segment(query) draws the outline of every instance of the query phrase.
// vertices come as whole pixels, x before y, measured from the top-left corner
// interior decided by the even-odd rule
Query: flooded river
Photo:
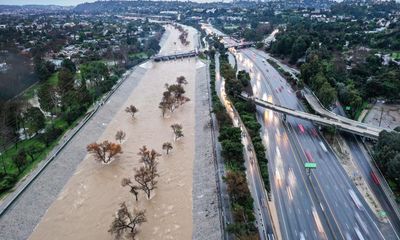
[[[73,176],[66,185],[56,201],[50,207],[32,234],[30,239],[114,239],[111,235],[107,232],[120,203],[125,201],[130,208],[145,209],[148,221],[141,226],[138,239],[192,239],[192,177],[194,154],[194,128],[195,124],[194,105],[196,68],[204,66],[198,59],[190,59],[159,63],[153,63],[149,62],[142,65],[147,71],[135,89],[115,116],[111,123],[106,126],[102,137],[97,141],[108,140],[114,141],[115,132],[122,129],[127,135],[126,140],[122,143],[123,153],[120,158],[108,165],[103,165],[93,160],[93,157],[88,155],[81,163]],[[159,159],[159,172],[160,176],[155,194],[151,200],[147,200],[141,191],[138,204],[134,200],[134,196],[129,193],[129,189],[121,187],[121,179],[125,177],[133,177],[134,173],[133,169],[140,166],[139,161],[138,150],[143,144],[163,154]],[[165,83],[173,84],[179,75],[185,76],[189,83],[185,87],[187,95],[191,100],[173,113],[170,117],[163,118],[158,105],[161,99]],[[183,46],[178,39],[179,32],[171,26],[167,26],[166,36],[163,40],[161,53],[171,53],[177,51],[192,50],[197,42],[195,29],[191,29],[189,33],[189,46]],[[174,143],[172,131],[170,125],[174,123],[179,123],[183,125],[184,138]],[[139,110],[134,121],[123,109],[131,104],[136,106]],[[172,142],[174,148],[167,156],[161,148],[162,144],[167,141]]]

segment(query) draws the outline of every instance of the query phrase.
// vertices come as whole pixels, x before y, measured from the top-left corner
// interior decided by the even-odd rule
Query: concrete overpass
[[[380,131],[375,129],[371,129],[366,127],[362,125],[351,125],[345,122],[343,122],[337,119],[333,119],[326,117],[319,116],[312,114],[292,109],[280,106],[257,98],[245,96],[246,95],[241,95],[240,97],[245,100],[249,100],[253,101],[256,105],[284,114],[284,118],[286,119],[286,115],[290,115],[296,117],[311,121],[317,124],[324,126],[332,126],[340,130],[345,131],[365,137],[373,139],[378,139]]]
[[[204,51],[204,49],[200,49],[200,50],[196,48],[195,50],[184,52],[178,52],[171,54],[164,54],[166,55],[160,54],[156,55],[150,58],[153,60],[157,62],[163,61],[167,61],[185,58],[195,57],[199,55],[200,53]],[[250,47],[255,43],[251,42],[241,42],[243,43],[239,43],[225,44],[225,48],[234,48],[238,49],[243,48]]]
[[[374,126],[350,119],[334,113],[325,108],[320,102],[319,100],[313,93],[306,90],[307,91],[303,91],[303,93],[304,97],[314,111],[319,115],[345,123],[349,125],[356,126],[376,132],[380,132],[384,130],[389,131],[387,132],[393,131],[390,129]]]
[[[162,61],[167,61],[179,59],[186,58],[195,57],[199,55],[200,53],[201,52],[197,49],[193,49],[195,50],[184,52],[178,52],[171,54],[166,54],[164,55],[160,54],[154,55],[156,56],[151,57],[151,59],[157,62]]]
[[[225,48],[230,49],[228,48],[233,48],[238,49],[252,47],[254,44],[254,42],[242,42],[240,43],[229,43],[225,44]]]

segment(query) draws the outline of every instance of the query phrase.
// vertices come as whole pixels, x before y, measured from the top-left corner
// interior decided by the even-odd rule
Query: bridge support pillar
[[[287,119],[287,115],[285,114],[283,114],[283,121],[285,121],[286,123]]]

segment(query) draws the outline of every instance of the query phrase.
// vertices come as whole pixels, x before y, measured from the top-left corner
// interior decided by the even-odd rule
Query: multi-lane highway
[[[262,134],[270,162],[270,173],[272,193],[277,209],[283,239],[398,239],[395,231],[390,222],[380,222],[365,201],[343,169],[334,153],[311,122],[292,117],[287,117],[286,122],[282,120],[280,114],[257,107],[259,120],[263,127]],[[264,57],[260,56],[255,49],[244,49],[235,53],[238,64],[238,70],[243,69],[248,71],[251,75],[254,96],[264,100],[271,101],[280,105],[300,111],[304,110],[290,86],[271,65],[266,62]],[[304,168],[304,162],[313,162],[317,163],[317,168],[308,176]],[[225,37],[224,42],[235,41]]]
[[[286,122],[282,122],[279,115],[268,110],[259,109],[260,116],[264,118],[264,137],[268,150],[280,148],[285,145],[276,141],[276,136],[271,136],[271,132],[277,131],[282,126],[288,136],[289,142],[298,158],[289,157],[284,159],[283,165],[289,165],[291,160],[301,164],[312,161],[317,162],[317,167],[310,176],[309,181],[305,181],[305,186],[312,189],[317,197],[313,199],[314,206],[322,202],[320,218],[325,218],[328,223],[328,228],[336,238],[345,238],[350,235],[352,239],[356,239],[356,232],[360,231],[365,239],[396,239],[395,231],[386,223],[380,223],[370,209],[344,171],[337,158],[311,122],[288,116]],[[252,77],[254,95],[262,99],[271,101],[283,106],[301,111],[304,110],[290,86],[264,58],[257,55],[254,49],[245,49],[236,53],[240,69],[244,69],[250,72]],[[283,174],[277,177],[283,179],[292,178],[289,168],[283,167]],[[349,193],[350,188],[363,205],[357,207]],[[294,176],[309,179],[302,167]],[[279,167],[272,157],[271,162],[271,171],[279,171]],[[303,201],[301,195],[304,191],[292,189],[292,196],[295,191],[299,196],[296,201]],[[274,117],[268,117],[276,121],[272,126],[265,120],[266,114]]]
[[[394,239],[399,239],[400,223],[399,215],[400,215],[397,205],[393,197],[385,180],[378,171],[366,149],[363,145],[363,142],[361,138],[347,133],[341,133],[344,140],[349,147],[350,153],[357,168],[357,174],[362,176],[378,200],[383,210],[384,211],[378,214],[388,215],[388,224],[381,226],[383,228],[390,228],[396,231],[393,235]],[[322,115],[326,114],[329,115],[334,114],[334,117],[338,117],[338,119],[344,118],[345,114],[344,111],[339,104],[335,104],[331,114],[325,109],[318,109],[323,112]],[[276,61],[285,71],[289,72],[294,76],[299,73],[296,69],[291,68]],[[264,52],[252,50],[258,57],[271,58],[271,56]],[[374,181],[371,175],[372,171],[376,176],[378,182]],[[314,103],[316,107],[319,103]],[[316,99],[311,100],[310,104]]]

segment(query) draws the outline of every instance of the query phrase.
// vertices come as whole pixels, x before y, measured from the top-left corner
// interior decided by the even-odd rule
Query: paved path
[[[91,142],[98,140],[108,124],[129,95],[136,86],[146,71],[143,67],[137,67],[132,73],[121,85],[109,99],[87,123],[73,139],[34,181],[30,185],[4,214],[0,217],[0,240],[11,240],[27,239],[57,196],[74,173],[79,163],[83,160],[86,155],[86,145]]]

